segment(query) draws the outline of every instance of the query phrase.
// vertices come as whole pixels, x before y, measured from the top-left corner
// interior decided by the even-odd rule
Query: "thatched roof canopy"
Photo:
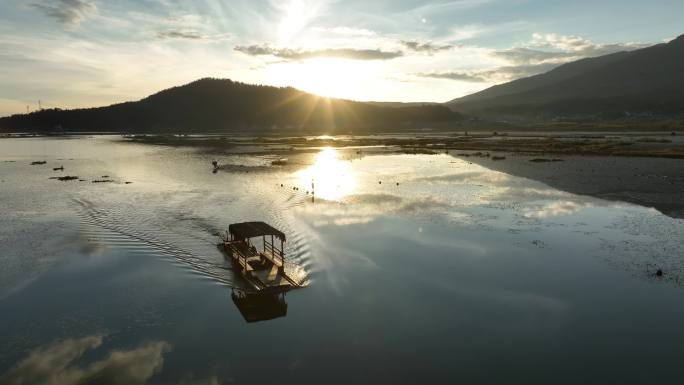
[[[239,239],[245,239],[269,235],[272,235],[284,242],[286,238],[284,233],[263,222],[247,222],[243,223],[231,224],[229,227],[229,232]]]

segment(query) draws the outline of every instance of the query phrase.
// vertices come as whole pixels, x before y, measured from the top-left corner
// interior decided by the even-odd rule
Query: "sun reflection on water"
[[[299,181],[300,186],[308,191],[314,191],[317,198],[321,198],[327,200],[339,200],[352,193],[356,186],[355,180],[349,163],[340,159],[337,150],[332,148],[324,148],[321,152],[317,154],[314,162],[315,163],[303,170],[299,171],[296,175]]]

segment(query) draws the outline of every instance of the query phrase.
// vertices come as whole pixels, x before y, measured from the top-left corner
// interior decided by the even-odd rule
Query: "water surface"
[[[114,378],[126,384],[233,383],[623,383],[679,383],[679,361],[683,355],[684,292],[679,283],[684,245],[684,223],[648,208],[565,193],[534,181],[496,172],[450,155],[404,155],[387,149],[323,148],[287,154],[288,166],[270,166],[284,155],[256,145],[248,150],[180,148],[124,143],[113,137],[0,139],[0,244],[0,374],[0,382],[7,384],[101,382]],[[245,287],[216,246],[217,234],[233,222],[264,220],[287,233],[288,270],[308,286],[286,294],[287,315],[270,321],[247,323],[231,299],[231,290]],[[49,177],[77,175],[80,180],[62,182]],[[221,171],[212,174],[211,159],[221,162]],[[653,275],[659,267],[667,272],[662,279]],[[46,160],[46,165],[29,165],[35,160]],[[114,183],[91,183],[106,178]]]

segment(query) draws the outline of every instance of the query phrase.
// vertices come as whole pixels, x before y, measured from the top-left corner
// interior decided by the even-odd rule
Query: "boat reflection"
[[[233,289],[231,297],[235,305],[238,309],[247,323],[251,323],[270,320],[286,316],[287,312],[287,304],[285,300],[285,292],[249,292]]]

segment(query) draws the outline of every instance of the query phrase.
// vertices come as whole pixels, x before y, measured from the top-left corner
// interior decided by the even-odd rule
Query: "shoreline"
[[[374,146],[397,147],[405,152],[440,153],[455,151],[473,151],[502,152],[528,154],[578,155],[628,157],[646,157],[684,159],[684,135],[661,133],[656,134],[636,133],[588,134],[554,133],[546,135],[501,133],[451,134],[424,134],[400,134],[356,137],[352,136],[329,137],[325,136],[309,137],[260,137],[240,138],[225,136],[220,137],[139,135],[122,137],[122,141],[142,144],[216,148],[227,148],[243,146],[274,146],[287,147],[273,150],[286,153],[306,147],[369,147]]]
[[[572,155],[560,157],[558,162],[531,162],[534,156],[518,154],[500,154],[507,158],[499,162],[489,157],[467,157],[469,161],[490,169],[525,178],[536,180],[556,189],[579,195],[586,195],[610,201],[621,201],[645,207],[651,207],[672,218],[684,219],[684,202],[681,195],[684,190],[684,164],[678,159],[628,157],[584,156]]]

